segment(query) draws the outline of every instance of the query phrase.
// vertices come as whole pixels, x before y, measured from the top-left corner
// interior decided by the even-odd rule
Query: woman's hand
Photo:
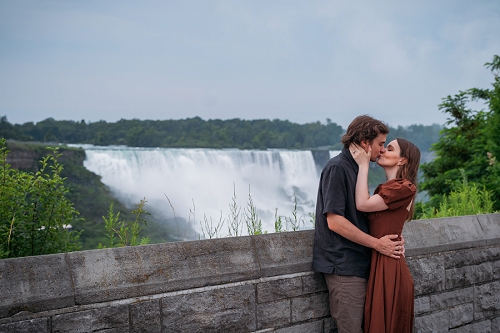
[[[369,165],[371,154],[371,146],[368,146],[368,151],[366,151],[361,147],[353,143],[349,147],[349,149],[353,158],[358,165]]]

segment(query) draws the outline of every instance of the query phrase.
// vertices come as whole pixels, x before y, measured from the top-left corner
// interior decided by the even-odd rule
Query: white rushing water
[[[275,211],[282,216],[291,217],[296,199],[298,216],[304,221],[300,229],[313,228],[309,215],[315,211],[315,205],[319,176],[311,151],[285,150],[189,149],[105,147],[83,145],[87,156],[84,165],[87,169],[101,176],[104,184],[108,186],[116,197],[127,206],[132,207],[145,197],[147,201],[146,209],[167,219],[175,216],[190,222],[196,232],[202,234],[205,217],[215,225],[222,218],[228,220],[230,213],[229,205],[233,202],[234,191],[236,195],[236,202],[243,215],[248,206],[249,194],[262,222],[264,231],[274,232]],[[228,226],[224,224],[218,236],[228,236]],[[246,226],[243,221],[242,232],[246,234]],[[339,153],[330,151],[331,156]]]

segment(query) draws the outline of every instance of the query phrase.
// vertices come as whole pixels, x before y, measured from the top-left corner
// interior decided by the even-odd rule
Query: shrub
[[[79,249],[79,232],[71,231],[71,226],[78,218],[79,213],[66,197],[68,190],[64,185],[64,180],[61,176],[62,166],[58,161],[58,148],[47,148],[52,152],[41,160],[41,169],[35,173],[21,171],[11,168],[7,161],[8,150],[5,139],[0,139],[0,258],[8,258],[74,251]]]
[[[421,218],[436,218],[469,215],[493,213],[493,202],[491,193],[484,188],[478,188],[477,184],[468,182],[464,171],[461,170],[463,182],[447,195],[444,196],[437,209],[432,207],[430,204],[423,204],[421,208],[422,210],[422,214]]]

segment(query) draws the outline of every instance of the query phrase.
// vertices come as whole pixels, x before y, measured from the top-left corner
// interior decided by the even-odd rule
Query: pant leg
[[[329,302],[331,314],[337,325],[339,333],[363,333],[362,329],[367,280],[365,279],[353,276],[342,276],[331,274],[324,274],[325,279],[329,292]]]

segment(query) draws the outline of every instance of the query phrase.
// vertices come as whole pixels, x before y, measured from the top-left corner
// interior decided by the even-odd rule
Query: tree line
[[[336,149],[341,149],[340,139],[345,130],[340,126],[326,118],[326,123],[317,122],[302,124],[293,123],[287,120],[269,119],[251,120],[234,119],[224,120],[216,119],[204,120],[198,117],[176,120],[140,120],[136,119],[128,120],[123,119],[116,122],[109,122],[103,121],[93,122],[46,119],[37,123],[29,122],[22,124],[11,124],[4,115],[0,120],[0,137],[11,140],[45,142],[89,144],[105,146],[110,145],[123,145],[131,147],[209,148],[268,149],[266,148],[299,149],[323,148]],[[432,143],[438,140],[442,126],[435,124],[430,126],[414,125],[403,127],[391,128],[391,135],[400,136],[412,141],[423,151],[428,151]]]

